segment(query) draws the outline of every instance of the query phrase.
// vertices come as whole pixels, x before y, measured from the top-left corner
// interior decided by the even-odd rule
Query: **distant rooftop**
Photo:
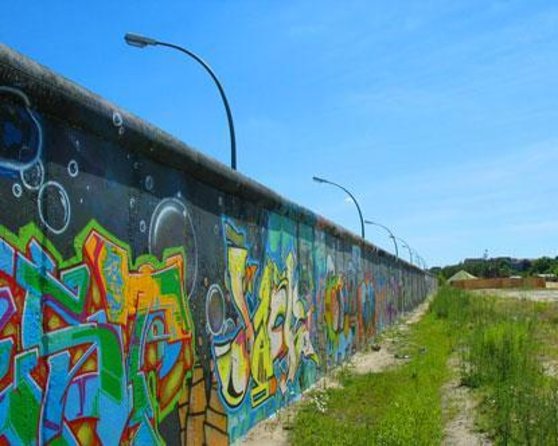
[[[448,279],[449,284],[450,283],[454,281],[461,280],[473,280],[478,278],[464,270],[460,270],[460,271],[456,273]]]

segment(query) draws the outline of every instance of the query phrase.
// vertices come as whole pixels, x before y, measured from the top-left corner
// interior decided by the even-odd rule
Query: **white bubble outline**
[[[67,169],[68,175],[73,178],[76,178],[79,174],[79,166],[78,162],[74,159],[72,159],[68,162]],[[75,166],[75,171],[76,172],[72,173],[71,168],[71,166]]]
[[[154,190],[155,186],[155,181],[152,175],[147,175],[144,180],[144,185],[145,189],[149,192],[151,192]]]
[[[12,194],[13,194],[15,198],[21,198],[21,197],[23,193],[23,189],[21,185],[17,182],[15,182],[12,186]]]
[[[37,205],[41,222],[43,224],[52,232],[55,234],[60,234],[64,232],[67,228],[70,222],[71,218],[71,206],[68,194],[64,188],[59,182],[50,180],[43,184],[39,190],[37,198]],[[68,205],[67,210],[68,212],[66,221],[64,225],[61,229],[54,229],[46,220],[42,212],[41,205],[41,201],[45,190],[48,186],[52,186],[60,188],[60,190]]]
[[[26,94],[15,88],[7,86],[0,86],[0,92],[7,92],[15,95],[22,99],[25,105],[27,111],[32,120],[35,124],[38,131],[38,147],[36,155],[32,160],[25,164],[15,163],[3,159],[0,161],[0,165],[8,168],[12,170],[20,172],[33,165],[39,160],[42,152],[43,139],[42,128],[39,122],[31,110],[31,103]]]
[[[208,331],[214,335],[218,335],[222,333],[226,321],[225,306],[225,299],[224,294],[221,288],[218,284],[212,284],[209,288],[206,294],[205,305],[205,309],[206,323]],[[210,322],[209,311],[209,298],[215,291],[220,295],[221,299],[221,303],[223,318],[220,328],[216,331],[212,329]]]
[[[113,110],[112,119],[113,125],[116,127],[120,127],[123,125],[124,121],[122,116],[119,111]]]
[[[194,253],[194,270],[192,276],[193,277],[191,290],[187,290],[189,299],[192,295],[196,286],[198,271],[198,256],[197,239],[196,234],[189,210],[185,202],[184,201],[174,197],[168,197],[163,199],[158,203],[153,212],[151,217],[149,229],[148,244],[149,252],[154,255],[152,247],[154,234],[156,231],[156,223],[155,218],[160,212],[162,208],[170,203],[174,203],[184,208],[185,212],[185,216],[189,222],[192,233]]]
[[[36,163],[24,169],[20,170],[20,177],[21,181],[25,188],[35,191],[40,189],[43,184],[45,179],[45,175],[44,166],[41,160],[38,160]],[[27,170],[34,168],[36,165],[39,167],[40,173],[40,180],[38,186],[33,186],[25,179],[24,174]]]

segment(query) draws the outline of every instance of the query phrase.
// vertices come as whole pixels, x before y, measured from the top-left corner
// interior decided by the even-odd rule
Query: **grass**
[[[406,444],[427,445],[438,442],[442,439],[443,427],[439,388],[447,378],[448,372],[445,365],[452,348],[451,338],[447,336],[447,327],[432,314],[429,314],[411,329],[406,341],[407,347],[399,353],[410,356],[410,361],[397,368],[376,374],[356,375],[344,368],[339,378],[343,388],[316,392],[297,414],[292,435],[293,444],[304,445],[330,444],[335,445]]]
[[[480,425],[489,432],[497,444],[558,444],[558,384],[555,378],[545,373],[544,362],[556,354],[547,348],[547,342],[557,331],[556,323],[548,322],[542,317],[547,310],[543,305],[524,301],[504,302],[495,301],[492,312],[480,315],[465,337],[462,352],[462,375],[464,384],[477,390],[482,397]]]
[[[410,355],[410,360],[398,368],[375,374],[355,375],[345,367],[339,377],[343,388],[317,392],[302,407],[295,419],[291,439],[295,445],[345,444],[418,445],[441,444],[444,424],[441,408],[441,387],[449,379],[448,360],[453,351],[460,356],[461,383],[471,388],[480,401],[477,427],[486,432],[496,444],[558,444],[558,380],[545,371],[545,364],[558,364],[558,308],[555,304],[541,303],[517,299],[501,299],[475,295],[459,290],[443,288],[433,301],[426,316],[406,334],[404,354]]]
[[[477,296],[454,290],[444,290],[432,305],[432,310],[459,333],[458,342],[461,360],[461,378],[463,384],[475,390],[481,401],[478,419],[479,428],[487,432],[495,444],[534,444],[541,445],[558,444],[558,383],[555,376],[551,376],[545,372],[545,363],[558,359],[558,307],[554,304],[537,302],[521,299],[511,299]]]

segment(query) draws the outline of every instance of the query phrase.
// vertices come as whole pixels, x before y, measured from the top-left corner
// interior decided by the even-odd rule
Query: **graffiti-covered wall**
[[[430,276],[194,151],[160,131],[0,45],[0,444],[225,444],[241,437],[253,426],[296,398],[332,367],[344,361],[402,313],[420,303],[434,286]]]

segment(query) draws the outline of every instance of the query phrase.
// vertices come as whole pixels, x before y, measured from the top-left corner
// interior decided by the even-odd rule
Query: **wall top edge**
[[[228,193],[245,199],[265,208],[290,216],[312,225],[316,224],[324,230],[347,239],[370,250],[376,251],[383,256],[390,257],[408,268],[423,272],[420,268],[378,247],[343,227],[278,194],[269,188],[212,158],[198,151],[164,131],[79,85],[69,80],[10,48],[0,43],[0,83],[9,82],[9,86],[22,89],[31,96],[33,102],[31,106],[39,109],[43,113],[66,121],[72,126],[86,130],[125,147],[129,151],[140,153],[170,167],[178,168],[199,181]],[[116,113],[120,115],[126,131],[122,134],[114,131],[113,117]]]

